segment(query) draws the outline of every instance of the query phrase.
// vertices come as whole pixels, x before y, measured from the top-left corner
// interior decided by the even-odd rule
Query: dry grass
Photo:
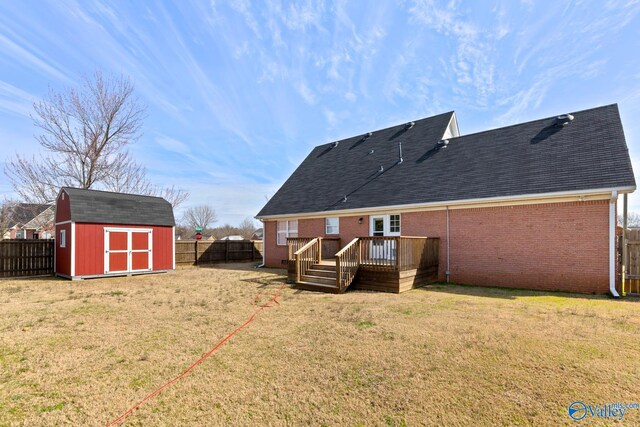
[[[640,302],[631,300],[614,301],[607,298],[440,285],[396,295],[363,292],[329,295],[284,289],[278,307],[269,309],[186,377],[137,410],[123,425],[390,425],[574,425],[565,412],[568,404],[576,400],[594,403],[640,401]],[[231,265],[218,268],[184,269],[168,274],[74,282],[50,279],[0,281],[0,425],[105,425],[140,399],[190,364],[255,311],[254,295],[264,290],[259,300],[263,303],[285,278],[280,270],[256,270],[247,265]],[[640,423],[640,411],[629,411],[624,420],[630,425]]]

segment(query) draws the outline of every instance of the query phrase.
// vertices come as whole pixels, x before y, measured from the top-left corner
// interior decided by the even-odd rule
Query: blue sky
[[[132,77],[141,100],[149,106],[142,139],[131,150],[146,167],[153,183],[188,189],[192,194],[185,206],[207,203],[214,206],[221,222],[236,223],[255,214],[315,145],[455,109],[462,134],[616,102],[619,106],[635,170],[640,169],[640,1],[498,1],[494,2],[382,1],[220,1],[196,2],[24,0],[0,2],[0,143],[5,159],[14,153],[35,154],[40,150],[34,138],[36,131],[29,117],[33,102],[46,94],[48,86],[61,90],[97,69]],[[0,196],[13,196],[5,175],[0,176]],[[631,196],[631,209],[640,211],[640,196]]]

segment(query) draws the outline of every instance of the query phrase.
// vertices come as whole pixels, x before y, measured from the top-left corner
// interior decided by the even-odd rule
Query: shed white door
[[[105,252],[105,274],[114,273],[123,273],[149,271],[152,269],[152,229],[146,229],[105,228],[104,232]]]

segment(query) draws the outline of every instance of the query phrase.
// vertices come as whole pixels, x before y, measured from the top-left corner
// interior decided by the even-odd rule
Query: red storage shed
[[[57,196],[55,219],[56,240],[55,261],[55,275],[73,279],[79,279],[95,277],[164,272],[175,268],[175,221],[171,204],[162,198],[156,197],[63,187]]]

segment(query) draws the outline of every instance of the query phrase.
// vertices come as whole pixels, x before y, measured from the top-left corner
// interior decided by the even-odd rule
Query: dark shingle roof
[[[450,139],[447,148],[437,148],[437,143],[444,133],[452,112],[417,121],[412,129],[404,131],[405,124],[375,132],[365,141],[359,136],[343,140],[334,148],[327,144],[316,147],[264,207],[257,216],[303,213],[436,202],[610,188],[636,187],[617,104],[572,113],[575,119],[566,126],[558,126],[552,117]],[[398,141],[402,141],[403,163],[398,163]],[[384,172],[377,172],[382,164]]]
[[[47,204],[19,203],[8,207],[7,206],[9,221],[9,228],[18,225],[23,225],[34,219],[52,205]]]
[[[64,187],[62,189],[69,195],[71,210],[71,220],[76,222],[135,225],[175,226],[175,221],[171,204],[161,197],[148,196]]]

